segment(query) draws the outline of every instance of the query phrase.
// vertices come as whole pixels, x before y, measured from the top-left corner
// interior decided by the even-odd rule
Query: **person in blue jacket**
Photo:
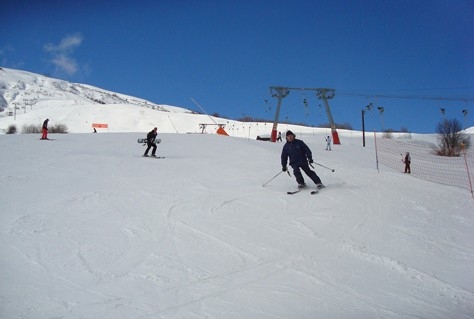
[[[286,131],[286,142],[282,149],[281,160],[282,170],[287,172],[288,157],[289,159],[289,164],[293,169],[293,173],[298,184],[298,188],[305,188],[306,186],[301,170],[315,183],[318,189],[323,188],[324,186],[321,181],[321,180],[315,172],[309,168],[309,164],[313,163],[312,153],[308,146],[301,140],[295,138],[295,134],[291,131]]]

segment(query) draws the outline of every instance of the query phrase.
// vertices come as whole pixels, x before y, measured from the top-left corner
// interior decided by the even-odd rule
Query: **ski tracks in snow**
[[[147,264],[154,259],[160,260],[160,268],[164,270],[163,277],[167,272],[169,277],[165,284],[157,292],[158,296],[165,295],[169,298],[174,298],[174,302],[167,302],[168,307],[161,308],[150,303],[148,308],[156,310],[138,318],[149,318],[166,313],[177,313],[184,308],[202,307],[202,303],[207,299],[219,300],[226,303],[233,304],[232,294],[283,272],[288,266],[288,261],[273,250],[245,239],[246,234],[241,231],[236,225],[242,225],[240,219],[244,210],[252,196],[248,194],[239,194],[235,195],[212,193],[204,187],[202,188],[211,200],[203,202],[202,195],[190,197],[185,199],[178,197],[169,202],[166,211],[166,241],[172,241],[173,251],[169,251],[165,254],[156,254],[148,258]],[[234,225],[235,220],[240,222]],[[247,231],[252,231],[251,226]]]
[[[357,258],[374,265],[395,272],[399,273],[404,280],[415,281],[419,291],[420,295],[434,292],[438,292],[435,296],[422,298],[415,298],[418,303],[423,299],[427,306],[431,308],[435,308],[439,307],[439,311],[446,311],[446,301],[453,307],[460,307],[464,305],[467,319],[469,313],[474,314],[474,292],[453,285],[438,278],[434,275],[419,270],[407,264],[393,258],[371,252],[366,247],[345,243],[343,249]],[[415,300],[406,300],[409,302],[415,302]]]

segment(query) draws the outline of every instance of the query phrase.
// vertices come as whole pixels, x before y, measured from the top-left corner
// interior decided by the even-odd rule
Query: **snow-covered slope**
[[[142,133],[93,134],[52,134],[53,141],[41,141],[33,135],[0,135],[2,162],[0,169],[0,318],[99,318],[103,319],[182,318],[472,318],[474,313],[474,201],[465,189],[433,184],[382,167],[380,174],[375,168],[373,142],[362,148],[359,137],[345,137],[343,146],[334,146],[331,152],[322,151],[325,145],[311,134],[300,134],[313,151],[317,162],[333,168],[335,172],[317,166],[316,171],[328,188],[312,196],[306,191],[290,196],[285,192],[295,188],[294,178],[282,173],[266,186],[261,186],[281,170],[279,157],[282,144],[205,134],[162,134],[158,151],[165,159],[142,158],[143,146],[136,142]]]
[[[5,131],[8,126],[15,124],[20,131],[23,125],[40,124],[46,118],[50,118],[51,124],[63,124],[67,126],[70,133],[91,132],[93,123],[104,123],[109,125],[109,132],[149,130],[150,126],[161,124],[163,131],[175,132],[170,115],[177,113],[183,115],[192,115],[194,112],[184,108],[166,105],[158,105],[142,99],[100,89],[89,85],[74,83],[47,77],[24,71],[2,68],[0,72],[0,131]],[[184,117],[196,121],[195,130],[199,130],[198,122],[202,122],[205,116],[197,115],[193,117]]]

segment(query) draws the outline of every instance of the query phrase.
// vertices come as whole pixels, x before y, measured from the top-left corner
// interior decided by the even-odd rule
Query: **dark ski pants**
[[[314,171],[310,169],[308,165],[306,164],[307,165],[297,166],[293,166],[293,173],[295,177],[298,184],[305,184],[304,179],[300,170],[300,169],[303,170],[308,177],[317,185],[322,183],[320,179]]]
[[[410,162],[406,162],[405,165],[405,173],[411,173],[410,166]]]
[[[147,155],[151,147],[152,149],[153,147],[152,154],[153,155],[155,155],[157,147],[158,146],[154,143],[147,143],[148,146],[144,154],[145,155]]]

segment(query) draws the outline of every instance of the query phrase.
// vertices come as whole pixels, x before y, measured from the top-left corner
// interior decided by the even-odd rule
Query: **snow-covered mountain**
[[[69,133],[80,133],[92,131],[92,123],[103,123],[108,124],[108,132],[128,132],[147,131],[152,126],[160,126],[160,132],[179,132],[180,128],[184,130],[184,126],[178,122],[187,121],[186,127],[194,127],[196,131],[202,130],[198,124],[214,124],[214,120],[220,124],[226,124],[225,120],[210,118],[206,115],[202,115],[185,108],[167,105],[161,105],[139,98],[114,92],[84,84],[70,82],[23,71],[4,68],[0,69],[0,131],[4,132],[9,125],[16,125],[20,130],[23,125],[40,124],[46,118],[50,118],[50,124],[66,124]],[[177,123],[173,122],[173,114],[179,114],[180,118]]]
[[[160,133],[215,133],[219,126],[223,126],[226,132],[232,136],[256,139],[256,135],[269,134],[272,126],[270,123],[255,123],[251,125],[238,121],[215,117],[200,113],[181,107],[154,103],[143,99],[114,92],[84,84],[74,83],[52,78],[29,72],[5,68],[0,68],[0,134],[6,132],[11,125],[15,125],[19,133],[25,125],[40,125],[46,118],[50,119],[50,125],[61,124],[66,126],[68,133],[87,133],[93,131],[92,124],[108,124],[106,129],[100,128],[98,132],[146,132],[157,125]],[[281,130],[290,129],[300,132],[312,132],[316,129],[293,125],[280,126]],[[321,134],[326,134],[328,129],[320,129]]]
[[[40,107],[47,102],[55,101],[61,102],[65,105],[110,104],[123,104],[140,106],[166,112],[177,112],[192,113],[191,111],[184,108],[166,105],[159,105],[143,99],[110,91],[85,84],[75,83],[48,77],[25,71],[2,68],[0,74],[0,108],[4,111],[10,112],[14,111],[13,107],[16,106],[22,110],[25,108]]]

